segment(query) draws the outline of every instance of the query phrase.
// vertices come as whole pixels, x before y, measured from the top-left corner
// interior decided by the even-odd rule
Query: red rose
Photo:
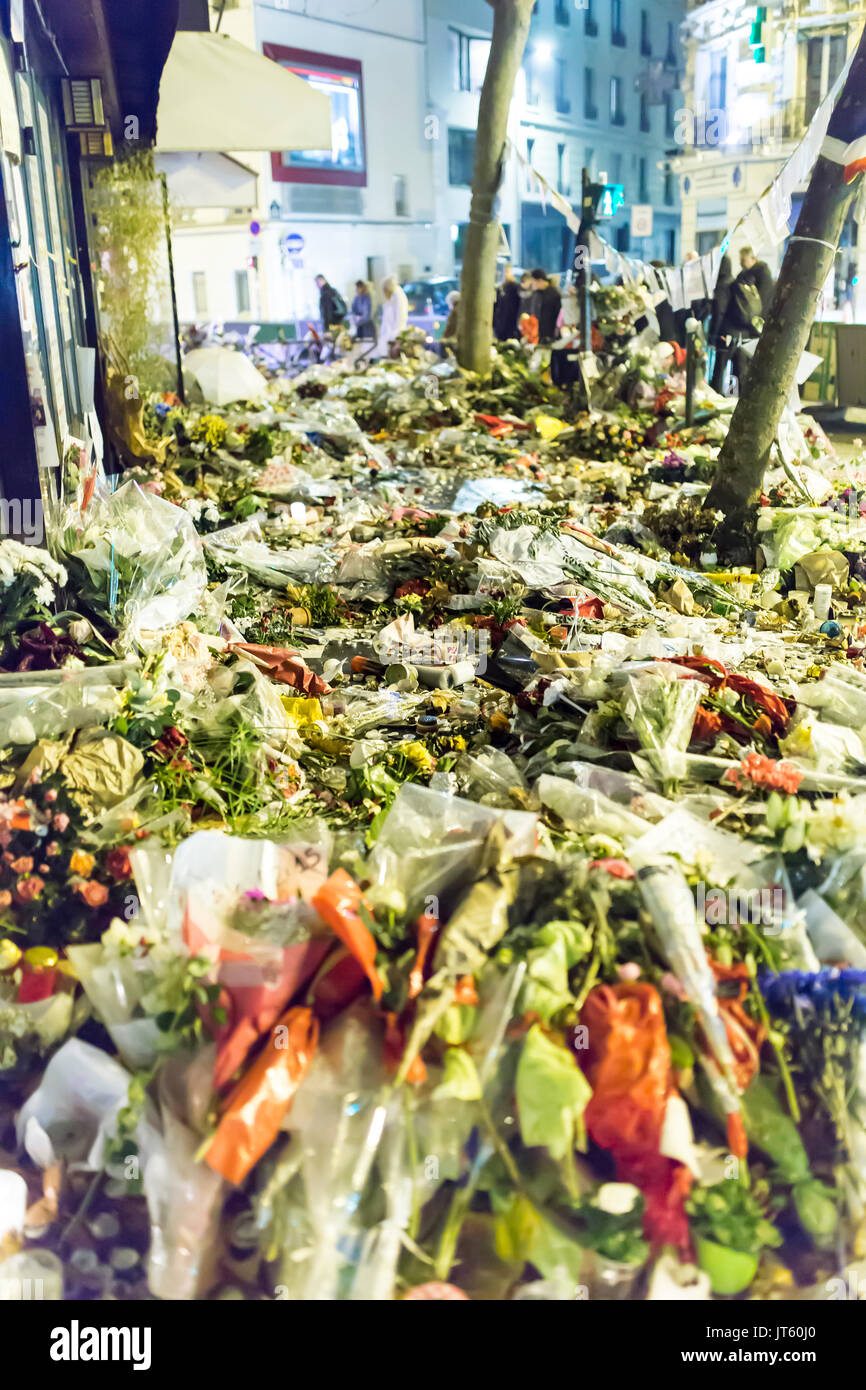
[[[132,873],[127,846],[120,846],[111,850],[106,856],[105,865],[107,873],[116,881],[123,880],[132,877]]]

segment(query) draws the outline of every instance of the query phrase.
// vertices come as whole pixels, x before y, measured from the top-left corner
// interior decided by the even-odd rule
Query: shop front
[[[160,75],[178,20],[178,0],[84,0],[72,7],[63,0],[0,0],[0,336],[4,345],[0,392],[0,416],[4,445],[0,453],[3,534],[40,544],[43,538],[43,508],[52,506],[58,495],[61,460],[71,452],[88,464],[103,460],[104,444],[99,420],[100,376],[97,360],[97,324],[92,269],[82,188],[91,167],[107,166],[124,145],[147,147],[153,141]]]

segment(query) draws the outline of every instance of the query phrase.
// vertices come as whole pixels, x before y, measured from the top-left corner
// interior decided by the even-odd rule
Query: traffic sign
[[[631,221],[630,230],[632,238],[644,238],[652,236],[653,230],[653,205],[644,205],[638,204],[631,207]]]
[[[601,185],[590,185],[594,195],[594,216],[600,219],[614,217],[624,202],[624,190],[622,185],[609,183]]]
[[[304,237],[300,234],[294,233],[286,235],[284,243],[287,254],[294,256],[298,256],[303,252],[305,243]]]

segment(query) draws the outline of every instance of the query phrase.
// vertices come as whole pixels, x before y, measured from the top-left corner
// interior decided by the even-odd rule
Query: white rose
[[[640,1196],[639,1190],[633,1184],[612,1182],[603,1184],[596,1195],[595,1204],[600,1210],[612,1215],[626,1215],[633,1209]]]

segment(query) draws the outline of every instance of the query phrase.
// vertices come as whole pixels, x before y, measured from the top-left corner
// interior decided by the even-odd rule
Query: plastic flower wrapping
[[[698,424],[683,425],[683,372],[652,331],[652,305],[637,287],[596,291],[599,374],[584,412],[551,384],[544,349],[504,348],[484,384],[414,344],[393,361],[355,370],[346,362],[270,379],[254,408],[151,398],[141,416],[157,462],[121,480],[74,478],[49,527],[49,549],[0,544],[0,1160],[26,1187],[26,1202],[0,1208],[0,1263],[55,1260],[66,1299],[487,1300],[825,1298],[860,1265],[866,1226],[866,687],[858,458],[841,465],[815,425],[792,416],[785,427],[803,456],[771,459],[751,570],[722,571],[715,556],[716,515],[703,504],[731,405],[702,384]]]

